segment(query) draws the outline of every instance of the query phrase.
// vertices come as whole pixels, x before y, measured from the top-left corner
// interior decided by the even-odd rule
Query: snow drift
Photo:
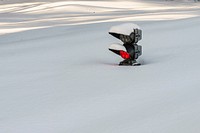
[[[46,1],[31,1],[28,3],[19,3],[1,4],[6,1],[1,1],[0,10],[0,69],[1,73],[0,80],[0,133],[7,133],[115,133],[145,133],[149,132],[158,133],[189,133],[200,132],[200,109],[199,84],[200,74],[199,68],[200,62],[199,58],[200,56],[199,34],[200,28],[200,12],[199,3],[180,3],[165,1],[61,1],[48,2]],[[140,59],[143,65],[139,67],[120,67],[115,63],[123,60],[108,51],[109,44],[117,40],[109,35],[108,32],[111,26],[120,24],[125,22],[133,22],[139,25],[143,30],[143,39],[140,43],[143,47],[143,54]]]

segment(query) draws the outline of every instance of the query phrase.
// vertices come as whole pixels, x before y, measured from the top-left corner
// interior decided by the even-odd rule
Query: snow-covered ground
[[[72,1],[52,0],[48,2],[43,0],[4,0],[0,2],[0,133],[196,133],[200,132],[200,61],[200,4],[188,1],[184,2],[160,1],[144,1],[140,0],[124,1],[111,0],[105,1]],[[138,59],[143,65],[136,67],[124,67],[116,65],[123,59],[107,50],[110,44],[119,41],[108,34],[109,27],[126,22],[132,22],[138,24],[143,30],[143,40],[139,42],[143,47],[143,55]]]

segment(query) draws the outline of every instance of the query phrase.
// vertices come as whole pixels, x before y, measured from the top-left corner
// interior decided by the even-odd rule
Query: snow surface
[[[200,4],[192,2],[150,1],[135,0],[131,1],[66,1],[52,0],[51,2],[36,0],[30,0],[27,2],[18,0],[2,0],[0,4],[0,111],[0,133],[196,133],[200,132],[200,61],[200,39],[199,35],[200,31]],[[120,41],[108,34],[109,28],[114,25],[121,24],[125,22],[137,23],[143,31],[143,39],[139,42],[143,47],[143,55],[138,59],[143,65],[136,67],[124,67],[116,65],[123,59],[108,50],[109,44]]]
[[[133,23],[124,23],[119,25],[113,26],[111,27],[109,31],[111,33],[116,33],[120,34],[127,35],[129,36],[133,31],[134,33],[134,29],[139,29],[141,28],[137,25]]]
[[[109,47],[109,49],[118,50],[122,50],[127,52],[126,48],[122,45],[124,44],[117,43],[113,43],[115,44],[111,44]]]

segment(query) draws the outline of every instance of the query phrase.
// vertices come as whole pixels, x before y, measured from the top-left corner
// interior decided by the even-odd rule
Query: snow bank
[[[22,3],[5,5],[0,5],[0,81],[0,132],[3,133],[146,133],[150,132],[155,133],[195,133],[200,132],[200,105],[199,88],[200,70],[199,72],[200,60],[199,61],[200,53],[199,37],[200,25],[200,9],[198,3],[176,4],[164,1],[155,2],[135,1],[69,1],[58,1],[49,3],[46,1],[32,4],[28,3],[26,4]],[[107,47],[116,40],[108,34],[108,30],[112,26],[120,24],[125,22],[136,23],[142,28],[144,36],[140,43],[143,47],[143,54],[138,61],[143,64],[139,67],[120,67],[116,64],[123,59],[118,56],[110,52]]]

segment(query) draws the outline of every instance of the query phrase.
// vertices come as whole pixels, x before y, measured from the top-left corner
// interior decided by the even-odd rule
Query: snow
[[[123,44],[118,43],[114,43],[113,45],[112,43],[110,47],[109,45],[109,49],[118,50],[120,50],[127,51],[124,46],[121,45]]]
[[[125,1],[67,1],[51,0],[51,2],[39,0],[11,0],[0,1],[0,114],[0,133],[196,133],[200,132],[200,96],[200,81],[199,61],[200,53],[199,37],[200,27],[200,9],[199,3],[190,2],[162,1],[155,0],[147,1],[143,0]],[[108,34],[110,27],[124,23],[134,23],[140,26],[143,31],[143,38],[139,43],[143,48],[143,55],[137,60],[143,64],[137,67],[125,67],[116,65],[123,59],[108,50],[109,44],[120,41]]]
[[[109,31],[111,33],[116,33],[120,34],[127,35],[129,36],[133,31],[134,33],[134,29],[139,29],[141,28],[137,25],[133,23],[124,23],[119,25],[113,26],[111,27]]]

